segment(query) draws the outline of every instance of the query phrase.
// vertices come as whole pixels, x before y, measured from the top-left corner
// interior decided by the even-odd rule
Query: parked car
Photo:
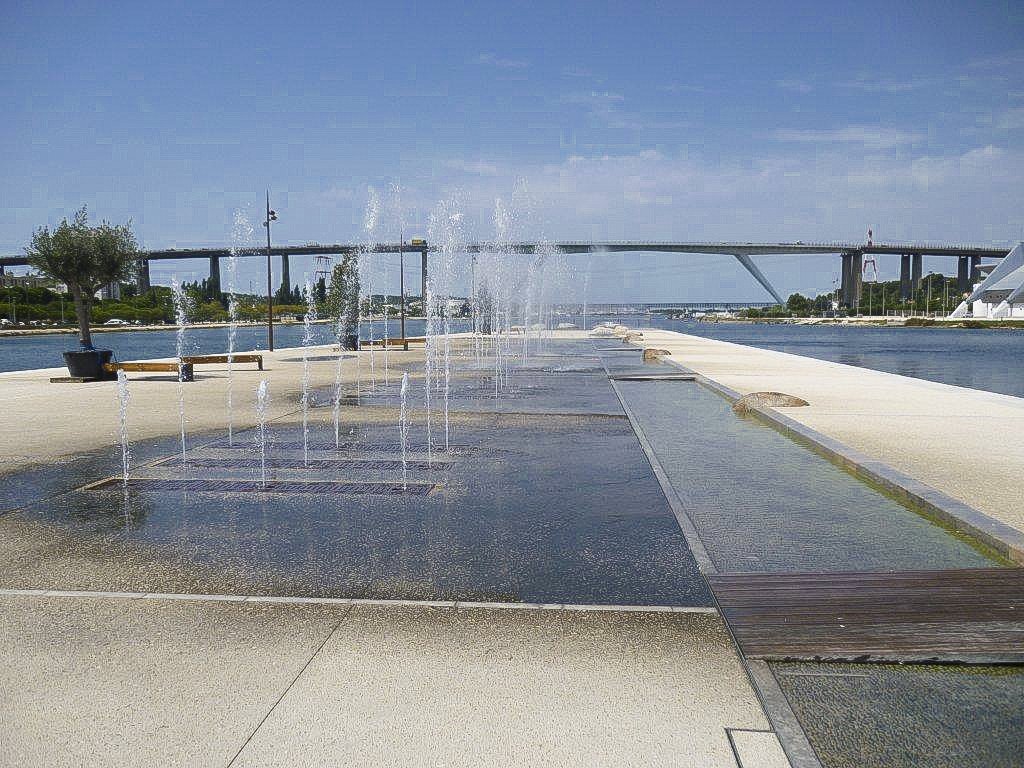
[[[111,318],[102,325],[107,326],[126,326],[131,324],[127,321],[122,319],[115,318]]]

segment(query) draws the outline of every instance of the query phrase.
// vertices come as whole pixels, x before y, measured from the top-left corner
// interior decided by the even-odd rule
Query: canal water
[[[340,442],[334,444],[329,393],[316,392],[307,455],[297,415],[270,424],[266,481],[251,434],[236,433],[233,447],[223,433],[206,442],[195,439],[185,458],[164,439],[132,447],[140,463],[165,451],[163,461],[137,464],[128,487],[122,486],[115,452],[9,476],[4,485],[18,490],[1,499],[0,587],[558,603],[708,606],[711,598],[691,550],[622,404],[626,402],[716,567],[723,571],[876,570],[979,567],[995,563],[986,553],[757,421],[734,415],[726,401],[694,381],[612,381],[609,374],[665,373],[662,362],[643,363],[639,351],[613,352],[587,340],[554,341],[509,373],[496,397],[493,369],[477,364],[469,344],[456,349],[449,407],[450,441],[446,452],[440,392],[434,391],[432,432],[425,422],[422,362],[397,364],[392,384],[358,392],[347,384]],[[409,373],[413,384],[408,442],[403,450],[397,410],[399,373]]]
[[[432,451],[427,449],[422,362],[395,364],[393,383],[357,393],[347,385],[342,436],[336,445],[330,423],[329,392],[315,393],[308,457],[303,453],[303,428],[294,413],[270,424],[268,483],[264,486],[252,433],[236,432],[233,446],[223,430],[195,435],[184,464],[174,437],[134,443],[135,468],[127,488],[121,483],[119,450],[100,451],[6,476],[0,484],[0,588],[206,593],[433,600],[652,605],[707,609],[715,603],[691,545],[723,572],[886,571],[1004,566],[996,557],[753,418],[737,416],[723,398],[694,381],[635,380],[673,370],[658,362],[644,363],[638,350],[613,351],[616,341],[554,340],[512,370],[495,397],[493,364],[456,345],[451,385],[449,450],[444,451],[440,414],[435,409]],[[772,662],[771,668],[814,748],[830,768],[873,766],[1018,766],[1022,742],[1018,716],[1024,676],[1016,667],[950,667]],[[406,441],[398,422],[399,374],[413,377],[413,415]],[[668,498],[690,520],[699,540],[684,536]],[[664,487],[654,472],[651,457],[662,467]],[[302,365],[299,356],[280,364]]]
[[[640,315],[611,317],[590,316],[589,325],[612,318],[630,325],[644,325],[795,354],[964,387],[1024,397],[1024,330],[988,330],[929,328],[891,328],[840,326],[802,326],[776,324],[706,323]],[[62,366],[61,352],[74,346],[74,338],[68,335],[0,338],[0,372]],[[174,356],[175,331],[127,331],[107,333],[95,338],[98,345],[111,348],[121,360]],[[227,345],[227,328],[190,328],[187,334],[191,354],[224,353]],[[248,351],[266,346],[266,329],[262,326],[243,326],[238,330],[237,351]],[[275,326],[275,341],[279,347],[300,346],[303,329],[301,325]],[[408,320],[407,334],[423,335],[423,320]],[[397,321],[389,322],[389,336],[400,336]],[[453,321],[453,330],[468,330],[468,321]],[[383,336],[383,323],[374,323],[374,338]],[[320,333],[326,342],[330,337],[330,326],[322,325]],[[569,318],[582,327],[582,318]],[[364,323],[363,334],[368,335],[368,328]]]
[[[0,337],[0,372],[63,366],[62,351],[77,348],[77,337],[67,334]],[[116,331],[94,334],[93,341],[97,347],[112,349],[118,361],[135,360],[174,356],[176,352],[176,330],[158,331]],[[186,346],[189,354],[225,354],[228,343],[228,327],[189,326],[186,331]],[[265,325],[240,325],[237,332],[236,351],[243,352],[267,348],[267,333]],[[304,326],[300,323],[274,325],[275,348],[298,347],[302,345]],[[422,319],[406,319],[406,333],[410,336],[423,336],[425,323]],[[314,332],[324,344],[334,339],[332,324],[319,324],[314,326]],[[400,320],[388,320],[387,336],[394,338],[401,335]],[[372,334],[376,340],[382,338],[385,330],[383,321],[374,321]],[[451,323],[454,332],[468,330],[470,321],[455,321]],[[369,323],[362,324],[362,334],[365,339],[369,337]]]
[[[629,319],[628,325],[638,324],[819,359],[958,386],[1024,397],[1024,329],[977,329],[918,327],[875,327],[703,322],[669,319],[655,316]]]

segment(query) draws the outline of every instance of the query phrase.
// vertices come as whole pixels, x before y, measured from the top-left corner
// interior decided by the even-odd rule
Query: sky
[[[519,208],[517,235],[555,240],[860,241],[873,228],[875,241],[934,241],[1008,245],[1024,238],[1024,11],[1022,3],[698,3],[670,2],[416,3],[32,2],[3,1],[0,34],[0,254],[21,253],[36,227],[55,224],[85,203],[96,219],[131,220],[142,248],[229,244],[237,210],[259,225],[267,188],[279,217],[273,236],[278,243],[362,241],[369,187],[383,200],[379,237],[396,240],[401,217],[409,235],[427,235],[430,213],[441,200],[457,201],[469,239],[493,239],[495,199]],[[589,291],[592,301],[767,299],[765,292],[728,256],[593,256]],[[839,258],[766,256],[756,262],[782,293],[829,291],[839,272]],[[205,264],[154,265],[154,281],[202,277]],[[241,285],[263,279],[256,259],[241,267]],[[878,259],[882,279],[896,275],[899,259]],[[955,271],[953,260],[926,259],[925,270]],[[397,270],[381,261],[383,290],[397,282]],[[292,260],[295,280],[311,269],[307,259]],[[388,190],[400,184],[400,204]]]

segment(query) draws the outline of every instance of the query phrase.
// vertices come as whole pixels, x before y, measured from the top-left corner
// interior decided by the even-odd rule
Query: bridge
[[[679,311],[692,312],[696,311],[707,312],[723,311],[728,312],[746,309],[764,309],[776,306],[776,301],[750,301],[746,302],[724,301],[668,302],[588,303],[586,307],[590,315],[619,314]],[[579,315],[583,308],[583,304],[561,305],[572,310]]]
[[[462,249],[469,253],[492,252],[514,254],[530,254],[552,250],[568,254],[601,253],[719,254],[734,257],[779,304],[786,301],[754,263],[751,257],[769,255],[833,255],[841,257],[841,302],[851,308],[859,303],[862,291],[863,260],[865,255],[900,256],[901,297],[908,298],[921,286],[923,256],[956,258],[958,262],[958,290],[967,293],[979,278],[978,268],[982,258],[999,259],[1006,256],[1009,247],[960,244],[803,242],[777,243],[727,242],[567,241],[552,243],[524,242],[498,245],[482,242],[468,244]],[[282,284],[290,287],[289,256],[316,255],[340,255],[360,252],[420,254],[422,293],[426,293],[428,254],[436,248],[423,241],[411,243],[382,243],[371,246],[350,243],[290,245],[271,247],[268,253],[282,258]],[[149,262],[154,260],[209,259],[211,285],[220,288],[219,259],[231,256],[231,249],[224,247],[142,250],[139,255],[138,283],[140,290],[148,290],[150,283]],[[28,265],[27,256],[0,256],[0,275],[6,266]],[[237,252],[238,257],[266,256],[269,250],[261,248]]]

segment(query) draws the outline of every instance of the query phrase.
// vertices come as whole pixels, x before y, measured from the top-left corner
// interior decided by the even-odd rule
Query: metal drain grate
[[[323,451],[352,450],[391,452],[397,453],[401,451],[401,444],[396,442],[370,442],[348,441],[337,445],[333,442],[311,442],[307,445],[309,450]],[[253,446],[252,441],[236,440],[234,444],[229,444],[227,440],[210,442],[204,447],[238,450],[252,450]],[[272,441],[270,447],[274,450],[303,450],[304,446],[301,441]],[[451,444],[448,452],[457,452],[477,450],[479,446]],[[421,451],[426,452],[427,448],[425,443],[410,442],[407,446],[407,451]],[[445,453],[443,446],[434,445],[434,453]]]
[[[310,459],[308,463],[299,458],[273,458],[266,461],[267,468],[290,469],[329,469],[377,470],[382,471],[403,469],[403,461],[393,459],[373,460],[351,459]],[[261,467],[259,458],[239,458],[197,457],[187,459],[186,466],[202,468],[224,468],[257,469]],[[447,471],[453,465],[449,462],[432,462],[417,460],[406,462],[406,469]],[[157,463],[157,465],[182,465],[181,456],[176,456]]]
[[[276,480],[266,482],[228,479],[138,478],[129,478],[128,487],[145,492],[160,492],[183,491],[225,493],[267,493],[377,495],[427,495],[437,487],[433,483],[376,483],[354,482]],[[99,490],[121,485],[124,481],[120,478],[110,478],[87,486],[81,490]]]

